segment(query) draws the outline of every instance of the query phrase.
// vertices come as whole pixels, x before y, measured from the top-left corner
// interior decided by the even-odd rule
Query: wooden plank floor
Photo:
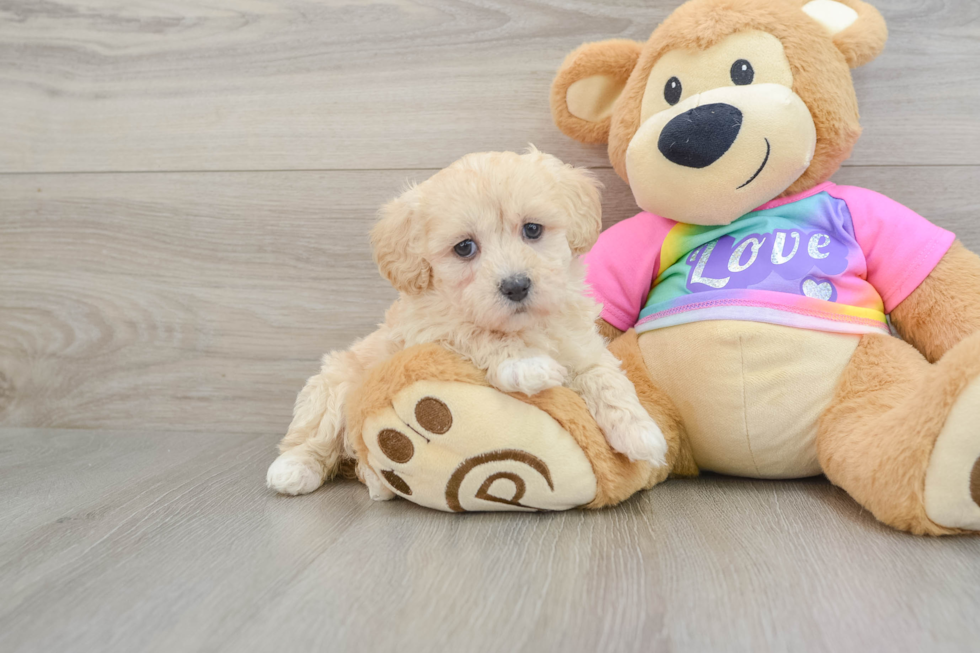
[[[394,295],[371,264],[366,234],[380,203],[468,151],[537,147],[592,169],[606,182],[605,221],[609,225],[635,212],[629,190],[610,170],[603,148],[578,146],[553,128],[547,105],[548,83],[565,54],[585,40],[644,37],[681,0],[445,0],[217,1],[0,0],[0,588],[0,651],[387,650],[859,651],[977,650],[980,634],[980,538],[919,539],[887,530],[823,480],[767,483],[715,477],[666,484],[620,507],[600,513],[447,516],[400,502],[375,504],[356,483],[336,483],[308,497],[285,499],[265,490],[262,477],[289,417],[293,398],[321,354],[371,330]],[[966,0],[879,0],[892,34],[884,56],[854,74],[866,133],[836,181],[874,188],[917,210],[980,249],[980,3]]]
[[[885,528],[825,481],[756,482],[716,477],[667,483],[613,510],[595,513],[447,515],[402,502],[374,503],[358,483],[339,482],[300,499],[274,496],[259,483],[269,459],[269,438],[260,434],[6,429],[0,433],[3,535],[0,550],[0,651],[271,651],[275,650],[442,651],[894,651],[975,650],[980,637],[980,552],[976,538],[918,539]]]

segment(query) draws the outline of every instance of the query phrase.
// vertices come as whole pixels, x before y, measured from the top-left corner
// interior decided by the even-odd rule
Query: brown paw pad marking
[[[442,435],[449,431],[453,422],[452,413],[444,402],[433,397],[426,397],[416,402],[415,415],[419,425],[432,434]],[[409,462],[414,456],[415,448],[411,438],[394,429],[387,428],[380,431],[377,437],[378,445],[384,455],[394,463],[401,464]],[[403,495],[412,496],[412,491],[407,482],[392,470],[382,470],[381,474],[393,489]],[[513,501],[518,501],[523,494],[522,490]]]
[[[389,459],[396,463],[406,463],[414,456],[414,446],[411,440],[404,434],[394,429],[384,429],[378,435],[378,446]],[[402,494],[410,496],[413,492],[407,482],[391,470],[382,470],[381,474],[393,488]]]
[[[440,400],[433,397],[425,397],[417,402],[415,409],[415,416],[420,426],[432,433],[440,435],[444,434],[449,431],[453,423],[453,419],[452,414],[447,405]]]
[[[465,512],[459,500],[459,491],[466,476],[475,469],[487,463],[506,461],[515,461],[532,470],[544,478],[549,488],[553,491],[554,486],[548,465],[539,458],[525,451],[511,449],[485,453],[464,460],[454,472],[447,483],[445,495],[448,507],[455,512]],[[512,472],[498,472],[488,476],[476,492],[476,498],[519,507],[539,510],[536,508],[520,503],[526,491],[526,482],[519,474]],[[510,499],[489,494],[490,487],[499,479],[508,479],[515,485],[515,493]]]
[[[399,476],[393,471],[383,469],[381,473],[387,482],[397,491],[402,494],[410,496],[412,494],[412,490],[405,480]]]
[[[971,491],[971,495],[975,503],[980,504],[980,458],[978,458],[972,470],[970,487]]]
[[[381,450],[391,461],[401,464],[407,463],[414,456],[414,446],[411,440],[405,434],[393,429],[384,429],[378,435],[378,445]]]

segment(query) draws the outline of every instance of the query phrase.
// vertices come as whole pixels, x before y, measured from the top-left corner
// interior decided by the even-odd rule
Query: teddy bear
[[[871,190],[837,185],[828,180],[849,155],[861,132],[850,69],[868,63],[883,50],[888,32],[880,12],[860,0],[691,0],[675,10],[644,43],[616,40],[585,44],[566,57],[551,87],[552,116],[560,130],[581,143],[606,144],[613,168],[629,185],[641,213],[606,230],[586,257],[589,285],[603,308],[598,326],[669,443],[666,468],[628,460],[609,449],[578,397],[561,387],[530,397],[497,392],[466,362],[434,345],[404,351],[373,371],[348,401],[348,441],[359,466],[369,466],[401,497],[441,510],[546,510],[613,505],[668,478],[708,471],[754,478],[799,478],[823,474],[886,525],[917,534],[940,535],[980,531],[980,260],[947,232],[909,209]]]

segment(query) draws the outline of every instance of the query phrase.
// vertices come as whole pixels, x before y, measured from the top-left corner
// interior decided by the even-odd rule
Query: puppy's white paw
[[[639,418],[628,417],[627,419],[614,420],[614,424],[602,429],[611,447],[634,461],[645,461],[657,467],[665,466],[668,446],[661,430],[651,418],[647,417]]]
[[[564,382],[568,371],[551,357],[543,355],[524,358],[507,359],[497,367],[495,378],[490,381],[495,387],[506,392],[521,392],[527,395],[533,395],[550,388],[561,386]]]
[[[316,463],[301,456],[291,455],[288,452],[279,456],[270,466],[267,473],[267,486],[272,489],[282,494],[295,495],[307,494],[319,488],[323,482],[322,475]]]
[[[374,501],[386,501],[394,499],[396,495],[384,485],[379,477],[375,474],[373,470],[365,465],[361,465],[359,469],[370,496]]]

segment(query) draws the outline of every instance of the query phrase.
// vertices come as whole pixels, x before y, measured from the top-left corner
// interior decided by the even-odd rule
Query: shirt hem
[[[636,331],[640,332],[706,320],[730,320],[762,322],[821,331],[858,334],[873,333],[890,333],[884,314],[880,320],[874,319],[804,310],[758,302],[743,301],[738,303],[727,302],[706,302],[659,312],[642,319],[636,326]]]
[[[636,332],[639,333],[704,321],[737,321],[756,322],[823,332],[857,335],[864,335],[870,333],[891,334],[886,323],[869,324],[842,322],[823,316],[811,316],[794,314],[776,309],[765,309],[753,308],[745,312],[730,310],[702,309],[686,312],[646,321],[636,326]]]

